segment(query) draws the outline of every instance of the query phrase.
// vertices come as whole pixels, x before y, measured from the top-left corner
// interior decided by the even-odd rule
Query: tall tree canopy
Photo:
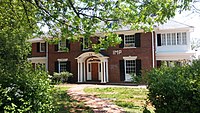
[[[116,44],[120,43],[120,39],[111,31],[118,29],[122,26],[130,25],[133,30],[141,29],[148,30],[152,30],[152,25],[155,23],[163,23],[168,19],[174,16],[177,9],[181,11],[187,9],[191,0],[4,0],[0,1],[1,11],[0,15],[1,21],[0,27],[3,29],[8,25],[12,27],[14,22],[18,22],[17,26],[18,25],[24,25],[23,27],[28,28],[25,30],[35,30],[39,24],[40,27],[47,25],[49,30],[48,34],[55,37],[59,37],[68,38],[77,41],[81,37],[87,38],[91,35],[94,35],[97,31],[103,33],[107,35],[107,39],[100,39],[101,43],[98,45],[93,45],[93,48],[102,48],[102,46],[107,46],[103,48],[116,45]],[[113,26],[108,27],[111,23]],[[42,32],[37,31],[38,34]]]

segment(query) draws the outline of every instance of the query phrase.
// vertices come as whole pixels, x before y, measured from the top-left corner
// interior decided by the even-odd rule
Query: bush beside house
[[[149,99],[155,107],[156,108],[155,112],[158,113],[200,113],[200,84],[200,60],[196,61],[195,61],[190,65],[178,66],[170,67],[162,66],[162,67],[158,69],[154,69],[148,74],[149,78],[148,85],[149,92],[148,96]]]

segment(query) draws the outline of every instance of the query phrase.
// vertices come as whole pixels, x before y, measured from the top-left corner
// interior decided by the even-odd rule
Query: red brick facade
[[[114,83],[116,83],[125,82],[120,80],[120,60],[123,60],[123,57],[133,56],[137,56],[138,57],[136,58],[141,60],[141,69],[144,70],[149,70],[153,68],[152,45],[152,33],[150,32],[146,33],[141,33],[140,36],[140,47],[130,48],[120,48],[119,45],[115,47],[111,47],[107,50],[105,50],[101,51],[102,54],[106,54],[109,58],[108,59],[108,76],[109,82]],[[70,65],[70,70],[73,74],[74,75],[72,79],[71,78],[71,82],[77,82],[78,80],[78,66],[77,59],[74,58],[76,58],[83,53],[88,51],[82,51],[81,48],[81,44],[78,42],[74,42],[70,43],[70,48],[69,52],[60,52],[56,51],[55,47],[57,46],[53,45],[48,45],[48,70],[51,75],[55,70],[55,66],[56,66],[55,62],[59,59],[66,59],[66,58],[71,62]],[[45,57],[47,53],[43,52],[38,52],[37,49],[37,43],[33,43],[32,46],[32,57]],[[115,55],[112,52],[116,50],[121,50],[122,53]],[[155,54],[155,47],[154,49],[154,56]],[[93,40],[98,40],[94,38],[93,38]]]

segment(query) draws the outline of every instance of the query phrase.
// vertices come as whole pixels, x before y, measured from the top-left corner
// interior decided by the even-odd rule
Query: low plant
[[[61,83],[67,82],[68,78],[73,76],[73,74],[69,72],[65,71],[67,72],[62,72],[58,73],[54,72],[52,79],[54,83],[58,84]]]
[[[4,70],[0,70],[0,112],[5,113],[11,112],[14,113],[16,112],[21,113],[29,112],[30,113],[35,112],[39,113],[40,112],[57,112],[56,108],[54,106],[55,100],[54,102],[53,93],[53,86],[50,85],[50,81],[48,79],[48,75],[45,71],[37,70],[32,70],[31,67],[26,66],[22,67],[22,65],[20,69],[15,71],[16,72],[8,72]]]
[[[148,74],[149,78],[148,85],[149,92],[148,97],[150,101],[155,107],[155,112],[158,113],[200,113],[200,84],[200,60],[197,61],[194,61],[191,65],[187,64],[180,66],[176,65],[178,66],[171,67],[161,66],[161,68],[155,69],[154,69]]]

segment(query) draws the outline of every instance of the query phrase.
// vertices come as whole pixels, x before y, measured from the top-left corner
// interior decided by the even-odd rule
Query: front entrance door
[[[92,80],[97,81],[98,79],[98,63],[92,63],[92,70],[90,71],[92,71],[91,75],[92,73]]]

